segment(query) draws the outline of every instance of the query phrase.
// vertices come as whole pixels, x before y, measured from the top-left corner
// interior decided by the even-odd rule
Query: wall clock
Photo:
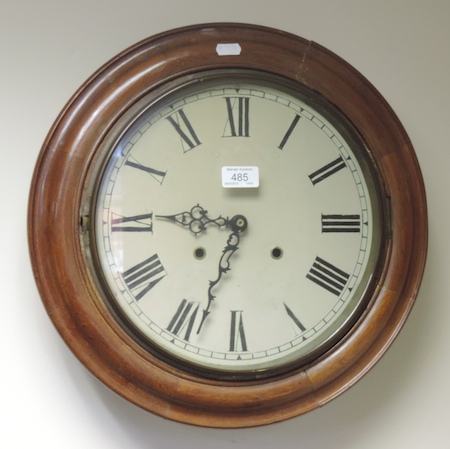
[[[397,335],[415,300],[425,264],[427,237],[426,201],[420,170],[411,143],[395,114],[370,83],[342,59],[317,44],[278,30],[243,24],[207,24],[169,31],[136,44],[103,66],[76,93],[58,117],[45,142],[35,170],[29,204],[29,239],[32,264],[42,300],[58,331],[81,362],[106,385],[132,403],[161,416],[186,423],[215,427],[248,427],[280,421],[322,406],[354,384],[374,365]]]

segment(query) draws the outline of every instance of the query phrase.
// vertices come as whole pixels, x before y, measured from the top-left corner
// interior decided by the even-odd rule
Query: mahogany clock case
[[[425,265],[427,242],[427,217],[425,192],[419,165],[409,138],[395,114],[376,89],[356,70],[340,58],[319,45],[282,31],[253,25],[235,24],[205,24],[170,31],[147,39],[126,50],[101,67],[72,97],[58,117],[44,142],[35,170],[30,195],[28,222],[30,255],[40,295],[50,317],[64,340],[84,365],[105,384],[129,401],[160,416],[191,424],[212,427],[246,427],[267,424],[290,418],[322,406],[349,388],[377,362],[391,344],[403,325],[416,299]],[[93,273],[86,243],[89,239],[92,201],[87,187],[94,182],[92,175],[106,137],[122,116],[138,106],[144,97],[187,78],[211,72],[244,71],[282,79],[328,104],[343,116],[366,149],[366,157],[379,191],[381,216],[383,222],[381,251],[375,279],[366,293],[365,307],[343,336],[324,352],[290,370],[260,379],[242,379],[238,381],[208,377],[165,359],[138,341],[127,329],[106,298],[107,293]],[[239,44],[240,53],[217,54],[218,44]]]

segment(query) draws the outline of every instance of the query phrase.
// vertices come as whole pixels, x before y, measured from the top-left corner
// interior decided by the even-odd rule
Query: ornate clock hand
[[[203,314],[197,333],[200,333],[202,327],[207,317],[210,313],[210,307],[215,298],[215,297],[212,293],[213,288],[220,282],[222,275],[231,270],[230,265],[230,259],[234,253],[238,250],[238,246],[240,241],[240,233],[246,229],[248,224],[247,219],[241,215],[236,215],[230,220],[226,220],[226,226],[231,228],[233,232],[229,235],[226,246],[222,252],[222,255],[219,261],[218,277],[213,281],[209,281],[208,296],[208,302],[207,307],[203,310]]]
[[[160,218],[170,220],[188,228],[195,235],[200,234],[206,230],[206,226],[211,223],[216,225],[220,228],[228,225],[228,220],[220,216],[216,219],[212,219],[207,216],[208,211],[198,204],[191,209],[191,210],[172,215],[155,215],[156,218]]]

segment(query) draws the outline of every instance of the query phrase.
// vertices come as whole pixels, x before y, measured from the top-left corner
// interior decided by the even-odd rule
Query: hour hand
[[[223,275],[231,270],[230,263],[230,259],[239,247],[240,237],[240,233],[244,231],[247,227],[247,219],[242,215],[235,215],[232,219],[227,221],[227,227],[231,228],[232,232],[229,236],[225,247],[220,258],[218,268],[218,274],[216,279],[209,282],[207,307],[203,311],[203,315],[197,333],[200,333],[202,326],[210,312],[211,305],[215,298],[212,291],[220,281]]]
[[[208,211],[198,204],[189,211],[186,211],[172,215],[155,215],[155,218],[165,219],[170,220],[187,228],[196,236],[200,234],[206,230],[207,225],[214,224],[220,228],[228,225],[228,220],[220,216],[215,219],[208,218]]]

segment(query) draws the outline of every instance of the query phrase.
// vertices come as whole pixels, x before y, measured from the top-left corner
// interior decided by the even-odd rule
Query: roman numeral
[[[247,351],[247,345],[244,328],[243,324],[242,311],[236,311],[232,310],[231,313],[230,341],[230,352]]]
[[[284,303],[285,308],[288,315],[294,323],[301,331],[302,332],[306,331],[306,329],[305,327],[295,315],[289,307]]]
[[[152,232],[152,213],[145,214],[127,217],[112,213],[111,226],[111,232]]]
[[[136,161],[137,160],[132,161],[130,156],[130,158],[125,162],[125,165],[141,170],[147,173],[158,182],[159,182],[161,185],[167,172],[160,171],[150,167],[145,166]]]
[[[123,278],[129,289],[133,292],[135,299],[139,301],[143,296],[147,293],[165,276],[163,267],[159,259],[157,253],[149,258],[122,273]]]
[[[338,296],[341,294],[350,276],[346,273],[328,262],[318,257],[317,256],[310,271],[306,276],[307,278],[328,291]]]
[[[339,215],[335,214],[329,215],[322,214],[322,233],[359,233],[361,229],[361,220],[360,215]]]
[[[168,331],[177,336],[184,339],[185,341],[189,341],[190,337],[192,331],[199,307],[199,303],[194,302],[183,299],[178,308],[175,314],[171,320],[167,328]]]
[[[315,185],[346,167],[345,163],[341,156],[340,157],[329,163],[313,173],[309,175],[311,182]]]
[[[285,146],[293,131],[298,123],[300,119],[300,115],[296,115],[293,120],[290,126],[287,131],[278,147],[281,150],[283,150]]]
[[[181,109],[166,118],[169,121],[181,138],[182,147],[184,153],[191,150],[197,146],[201,144],[199,139],[196,134],[183,109]]]
[[[228,118],[223,137],[249,137],[249,104],[250,98],[246,97],[226,97],[225,99],[227,107]]]

